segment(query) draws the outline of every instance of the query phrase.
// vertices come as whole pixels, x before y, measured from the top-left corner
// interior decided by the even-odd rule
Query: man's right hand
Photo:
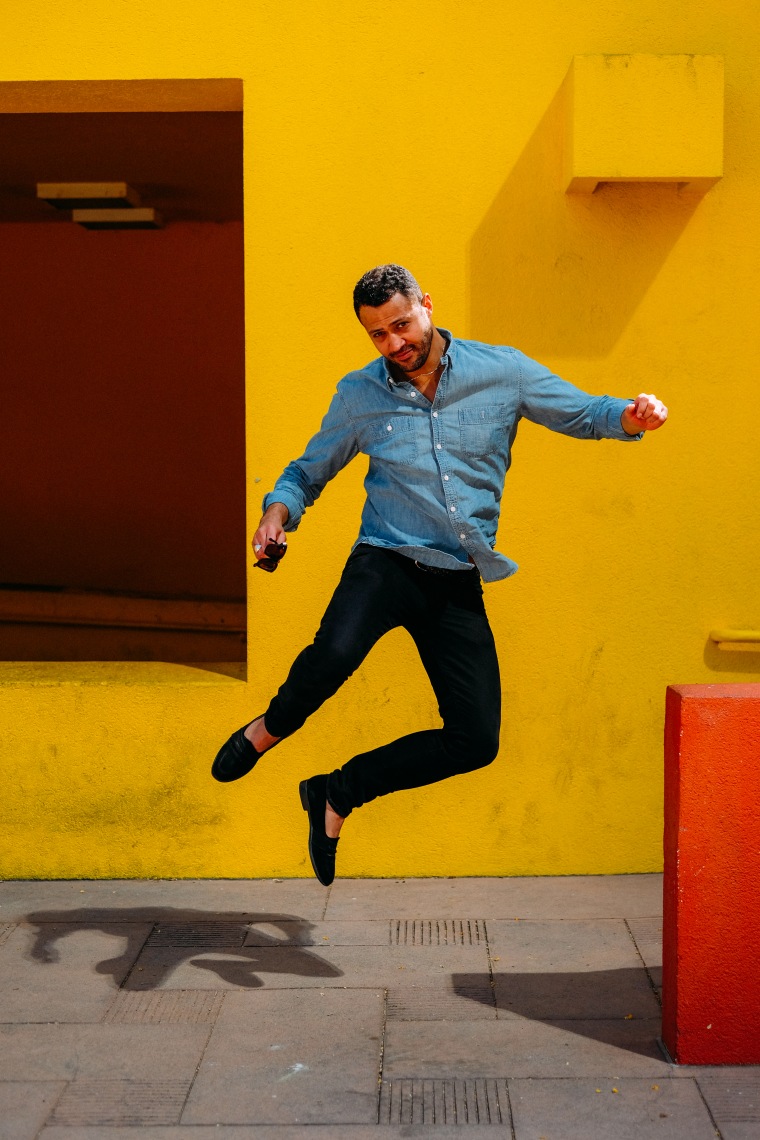
[[[289,517],[289,511],[285,505],[275,501],[269,507],[261,518],[258,528],[253,538],[252,543],[254,554],[257,560],[264,558],[267,544],[273,542],[287,545],[287,538],[284,527]]]

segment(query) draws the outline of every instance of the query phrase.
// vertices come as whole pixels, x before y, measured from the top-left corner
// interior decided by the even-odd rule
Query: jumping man
[[[382,635],[399,626],[411,634],[437,699],[443,727],[409,734],[355,757],[329,773],[315,775],[300,784],[301,801],[310,821],[309,852],[316,877],[326,886],[333,882],[338,838],[343,822],[356,807],[396,790],[419,787],[491,764],[498,752],[501,690],[497,654],[483,602],[481,581],[491,582],[511,576],[518,566],[494,548],[501,494],[519,421],[522,417],[574,438],[632,441],[665,424],[668,409],[653,395],[641,394],[630,400],[588,395],[513,348],[458,339],[432,322],[433,303],[406,269],[388,264],[366,272],[354,289],[354,311],[381,356],[341,379],[320,429],[299,459],[289,464],[264,500],[264,512],[253,540],[254,552],[266,569],[274,569],[292,531],[329,481],[360,452],[370,456],[359,535],[312,644],[300,653],[265,712],[229,737],[213,763],[212,776],[226,783],[248,774],[266,750],[292,734],[349,678]]]

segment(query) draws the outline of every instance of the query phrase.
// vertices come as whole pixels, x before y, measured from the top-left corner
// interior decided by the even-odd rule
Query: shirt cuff
[[[630,441],[634,442],[642,439],[644,434],[643,431],[633,435],[628,434],[622,426],[621,417],[626,407],[633,403],[633,399],[626,399],[612,398],[613,402],[613,406],[609,409],[609,417],[608,422],[609,434],[608,438],[613,438],[625,442]]]
[[[275,502],[279,502],[285,505],[289,515],[288,520],[283,529],[287,532],[294,531],[299,525],[303,512],[302,506],[297,497],[286,490],[276,489],[266,494],[262,504],[264,512]]]

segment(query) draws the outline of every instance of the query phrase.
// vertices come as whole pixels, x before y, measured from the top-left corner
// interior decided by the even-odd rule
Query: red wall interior
[[[245,595],[243,223],[174,223],[159,231],[87,231],[72,223],[5,223],[0,234],[0,583],[47,585],[200,597],[241,598]]]

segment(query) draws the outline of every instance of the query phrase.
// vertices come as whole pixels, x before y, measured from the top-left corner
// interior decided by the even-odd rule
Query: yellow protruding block
[[[687,182],[693,189],[705,191],[723,176],[723,58],[709,55],[603,55],[575,56],[566,81],[568,100],[568,132],[565,155],[565,186],[567,192],[592,193],[600,182]]]

